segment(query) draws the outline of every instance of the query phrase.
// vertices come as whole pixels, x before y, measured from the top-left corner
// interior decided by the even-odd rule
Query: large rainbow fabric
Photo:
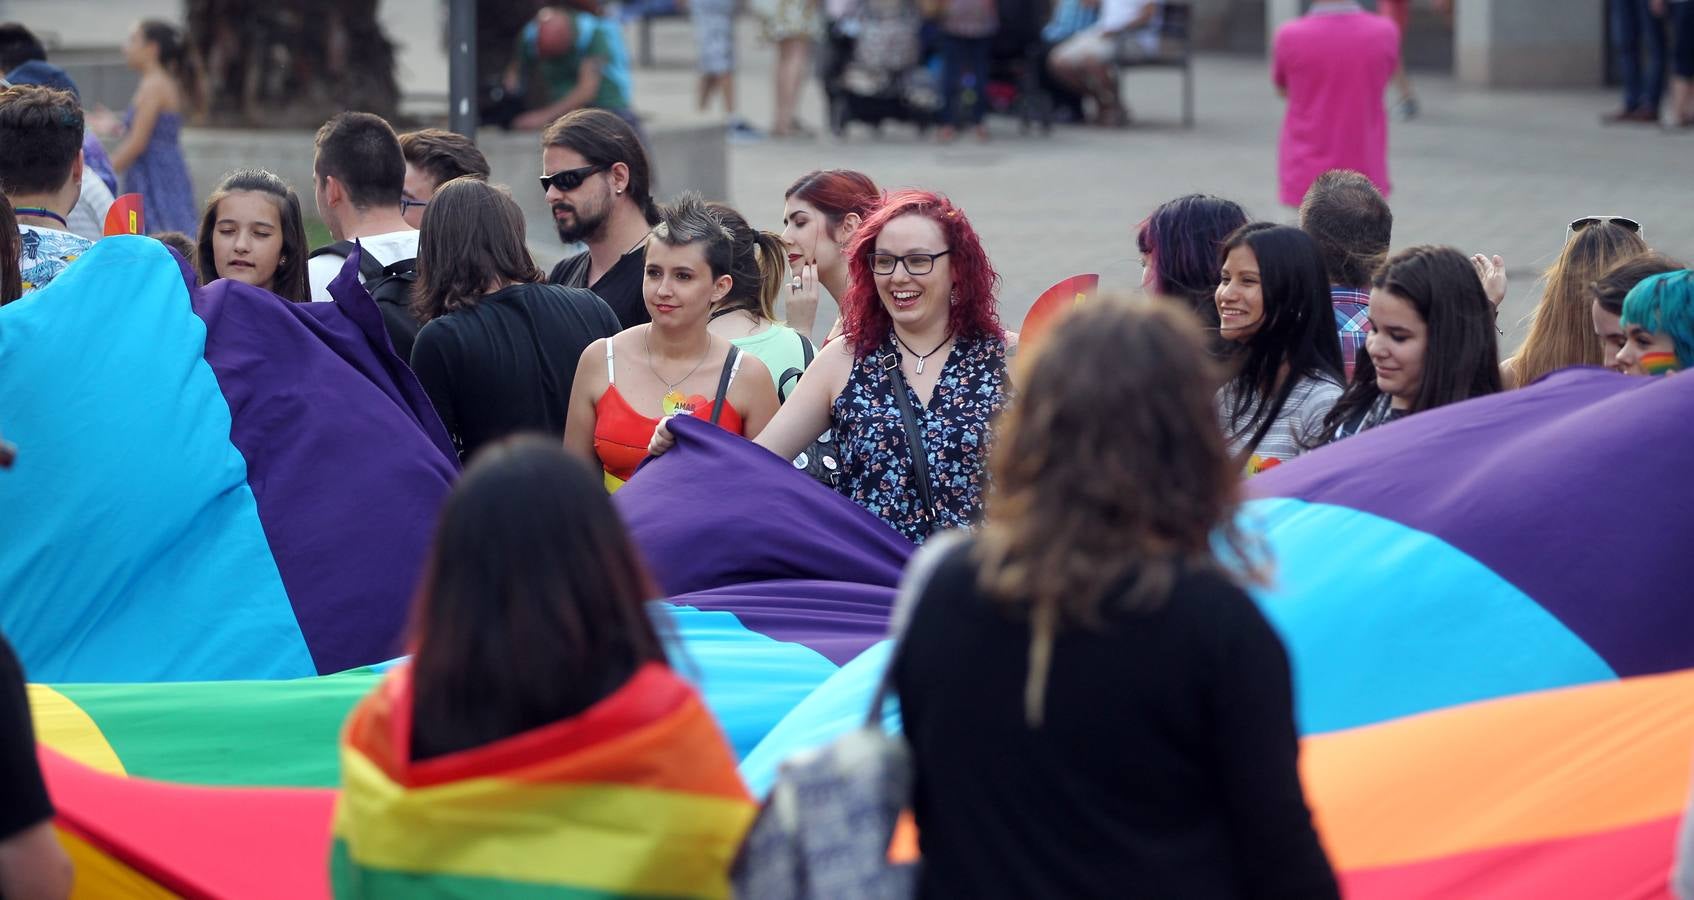
[[[650,662],[614,693],[575,717],[475,749],[414,763],[409,752],[412,702],[409,666],[400,666],[356,709],[348,724],[342,756],[344,784],[336,807],[331,868],[337,897],[727,897],[727,872],[755,810],[719,728],[692,688],[661,665]]]
[[[337,303],[292,304],[259,289],[223,280],[199,289],[172,252],[148,237],[121,236],[102,240],[46,288],[0,309],[0,422],[20,451],[15,467],[0,480],[8,536],[0,544],[0,624],[33,678],[51,681],[147,681],[293,677],[334,672],[393,656],[434,518],[458,467],[444,431],[415,378],[390,348],[376,308],[348,268],[333,287]]]
[[[1694,413],[1694,379],[1629,379],[1598,370],[1558,373],[1526,389],[1419,414],[1300,458],[1254,480],[1243,522],[1275,559],[1274,580],[1257,595],[1290,649],[1304,749],[1302,771],[1323,838],[1350,897],[1646,897],[1663,895],[1675,822],[1686,799],[1694,742],[1694,617],[1681,592],[1694,578],[1680,500],[1689,491],[1681,432]],[[681,422],[676,450],[642,468],[616,500],[670,600],[655,611],[677,644],[676,671],[696,683],[740,759],[741,774],[756,795],[768,787],[778,760],[857,725],[887,654],[887,605],[910,545],[763,450],[701,423]],[[320,896],[326,891],[332,790],[338,779],[334,733],[349,709],[383,677],[364,670],[284,682],[36,686],[34,693],[51,785],[75,841],[136,877],[210,896]],[[202,826],[196,848],[169,843],[128,809],[150,809],[155,821],[230,818],[227,835]],[[271,821],[283,839],[274,845],[242,842],[254,820]]]

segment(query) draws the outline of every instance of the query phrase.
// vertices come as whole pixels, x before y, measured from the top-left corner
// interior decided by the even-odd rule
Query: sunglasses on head
[[[601,165],[590,165],[575,169],[563,170],[547,175],[540,176],[540,182],[544,191],[551,187],[563,192],[568,192],[578,187],[590,176],[599,172],[606,170],[607,166]]]
[[[1643,227],[1639,222],[1628,217],[1611,215],[1593,215],[1582,217],[1572,221],[1567,228],[1570,234],[1578,233],[1593,225],[1610,223],[1616,225],[1639,235],[1643,233]]]

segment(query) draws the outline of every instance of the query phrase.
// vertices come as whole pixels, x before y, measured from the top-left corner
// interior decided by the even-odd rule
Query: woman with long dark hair
[[[413,613],[410,663],[401,664],[354,710],[343,735],[343,791],[338,801],[332,869],[337,896],[452,896],[509,885],[607,895],[718,896],[727,891],[727,867],[753,811],[727,742],[694,690],[671,670],[645,604],[655,591],[596,474],[545,437],[505,440],[477,457],[444,505]],[[514,863],[510,848],[550,846],[546,858]]]
[[[417,280],[413,288],[413,314],[422,324],[411,351],[410,363],[461,454],[467,460],[480,446],[516,431],[537,430],[564,436],[575,360],[589,343],[616,333],[620,326],[608,305],[590,290],[548,284],[526,250],[524,216],[514,200],[502,189],[476,177],[460,177],[441,185],[426,208],[418,244]]]
[[[1249,560],[1254,554],[1234,525],[1240,486],[1238,465],[1214,423],[1214,366],[1193,316],[1168,306],[1104,299],[1069,312],[1020,364],[1022,397],[1005,415],[992,454],[993,487],[979,534],[933,542],[911,565],[917,599],[892,669],[914,767],[914,806],[923,861],[919,897],[1184,897],[1337,897],[1337,888],[1302,795],[1288,658],[1279,640],[1221,556]]]
[[[1215,331],[1219,324],[1215,299],[1219,262],[1223,241],[1249,221],[1242,207],[1230,200],[1204,194],[1189,194],[1161,204],[1138,228],[1136,238],[1142,272],[1141,286],[1149,294],[1176,300],[1192,309],[1209,330]]]
[[[1471,260],[1450,247],[1419,246],[1398,253],[1374,274],[1369,309],[1370,333],[1350,383],[1323,423],[1327,440],[1338,440],[1398,418],[1501,390],[1494,311]]]
[[[859,227],[881,202],[882,192],[868,176],[854,170],[838,169],[808,172],[795,181],[785,193],[782,239],[786,247],[790,276],[785,303],[787,324],[808,337],[812,337],[819,300],[819,288],[827,291],[838,306],[846,299],[848,282],[847,247]],[[839,335],[839,317],[825,337],[826,342]]]
[[[194,256],[203,285],[222,277],[262,287],[292,302],[306,302],[311,299],[306,267],[308,255],[300,201],[295,191],[281,178],[264,170],[242,169],[227,175],[209,198],[200,226]]]
[[[996,292],[998,277],[968,217],[946,197],[930,191],[896,192],[860,226],[848,251],[849,287],[844,303],[844,338],[824,346],[795,391],[755,441],[785,459],[793,459],[827,429],[835,436],[841,470],[837,489],[917,544],[937,530],[970,526],[979,520],[988,480],[984,467],[992,420],[1006,402],[1012,385],[1006,362],[1009,344],[1016,339],[999,325]],[[665,453],[675,440],[662,426],[654,432],[650,453]]]
[[[1244,226],[1226,240],[1215,298],[1221,335],[1235,373],[1218,393],[1218,419],[1233,452],[1249,476],[1298,455],[1321,438],[1323,420],[1342,392],[1343,368],[1324,263],[1314,240],[1300,229],[1260,222]]]
[[[180,144],[181,128],[201,107],[201,83],[181,28],[160,20],[144,20],[135,27],[122,47],[127,65],[141,76],[129,108],[121,124],[103,107],[90,117],[94,129],[120,141],[110,154],[113,168],[123,175],[123,191],[143,194],[145,227],[149,234],[166,231],[192,232],[195,222],[193,187]]]

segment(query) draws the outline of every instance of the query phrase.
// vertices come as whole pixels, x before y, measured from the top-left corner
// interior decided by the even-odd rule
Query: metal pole
[[[477,89],[476,56],[476,13],[475,0],[449,0],[448,42],[449,60],[449,129],[474,140],[479,117]]]

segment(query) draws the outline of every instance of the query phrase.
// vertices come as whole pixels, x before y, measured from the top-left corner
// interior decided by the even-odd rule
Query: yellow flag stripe
[[[127,774],[121,760],[99,727],[85,711],[66,696],[46,685],[29,684],[28,695],[38,741],[63,755],[103,773],[122,776]]]

